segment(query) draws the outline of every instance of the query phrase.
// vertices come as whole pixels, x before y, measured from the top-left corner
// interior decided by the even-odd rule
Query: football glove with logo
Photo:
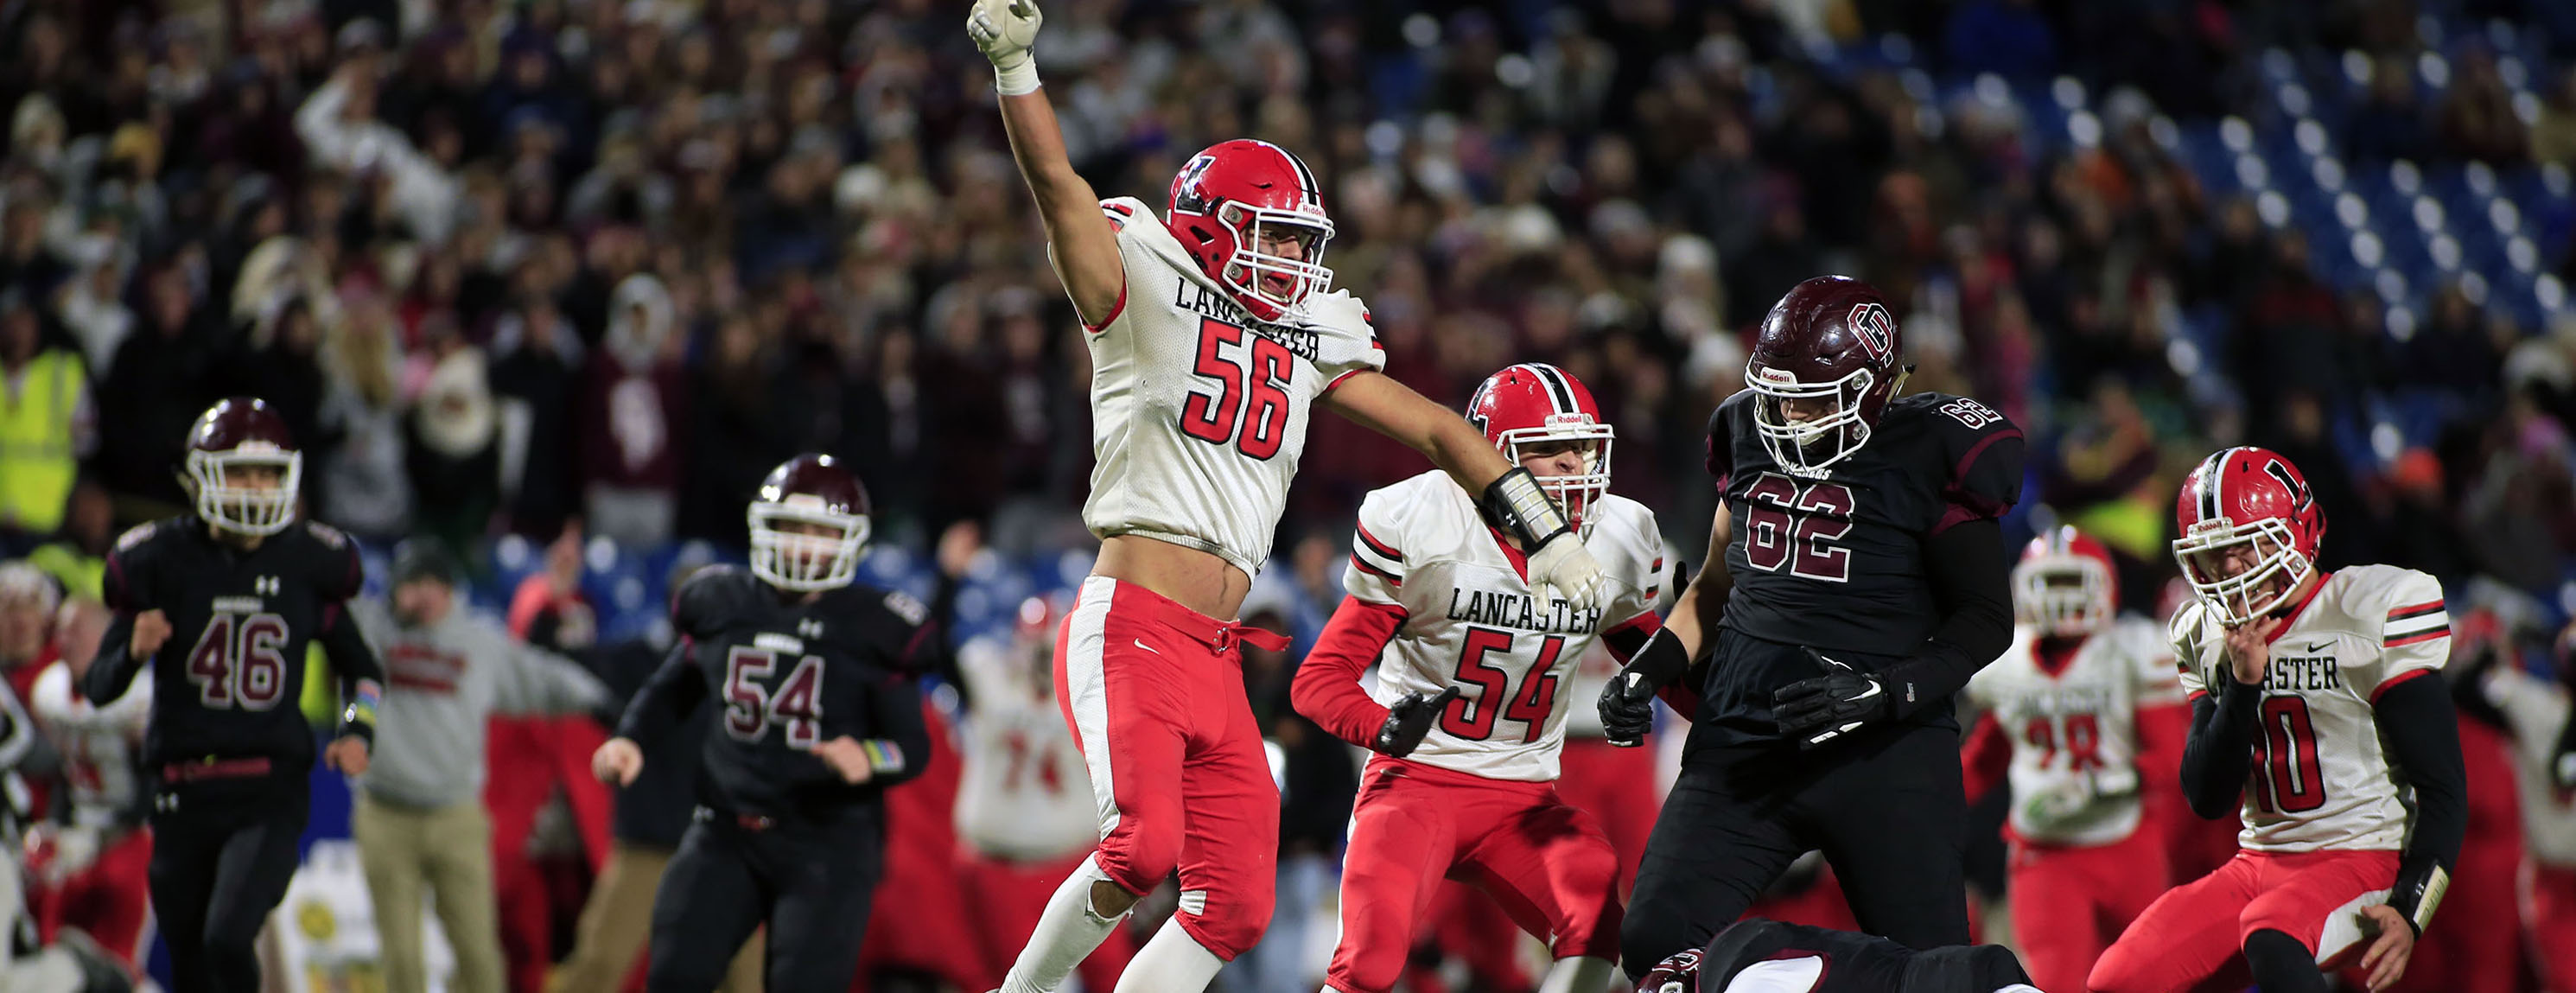
[[[1826,674],[1778,688],[1773,697],[1774,717],[1784,735],[1795,738],[1802,750],[1820,747],[1871,722],[1895,719],[1911,711],[1911,698],[1916,695],[1912,682],[1892,681],[1885,674],[1863,673],[1810,647],[1802,649]]]
[[[1433,697],[1418,691],[1408,692],[1387,709],[1390,713],[1372,742],[1373,750],[1391,757],[1404,758],[1414,751],[1427,734],[1435,718],[1448,703],[1462,695],[1462,690],[1452,685]]]
[[[1638,747],[1653,725],[1653,703],[1657,691],[1687,670],[1690,661],[1677,636],[1668,628],[1659,630],[1642,645],[1627,665],[1603,689],[1596,704],[1608,744],[1620,747]]]
[[[1013,96],[1034,92],[1040,85],[1031,53],[1035,38],[1044,19],[1034,0],[976,0],[966,24],[970,38],[995,67],[997,91],[1002,95]]]

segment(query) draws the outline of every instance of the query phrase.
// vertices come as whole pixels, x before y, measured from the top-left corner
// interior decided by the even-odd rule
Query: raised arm
[[[1340,376],[1320,398],[1329,410],[1420,451],[1470,493],[1479,495],[1478,503],[1490,523],[1514,535],[1530,553],[1528,577],[1532,584],[1550,586],[1561,596],[1581,607],[1595,606],[1601,578],[1601,569],[1576,535],[1567,516],[1527,470],[1508,462],[1478,429],[1451,410],[1434,403],[1382,372],[1362,368]]]
[[[1081,320],[1095,328],[1113,321],[1124,298],[1124,270],[1114,228],[1102,212],[1097,194],[1072,167],[1053,108],[1038,81],[1031,49],[1043,19],[1034,0],[978,0],[969,16],[967,33],[995,66],[998,101],[1014,159],[1035,199],[1047,234],[1051,261]]]

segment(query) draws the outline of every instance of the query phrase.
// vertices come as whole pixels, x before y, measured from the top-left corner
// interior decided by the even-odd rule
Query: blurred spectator
[[[2376,164],[2400,160],[2427,162],[2435,151],[2423,108],[2417,103],[2412,71],[2408,60],[2392,57],[2378,60],[2369,80],[2369,96],[2353,111],[2344,130],[2347,153],[2354,162]]]
[[[38,316],[24,295],[12,290],[0,296],[0,552],[26,550],[61,526],[65,503],[74,486],[79,458],[85,457],[96,442],[87,376],[80,357],[70,349],[45,346],[41,340]]]
[[[28,556],[28,561],[51,576],[73,597],[95,600],[101,598],[106,554],[117,535],[114,525],[114,509],[108,492],[93,479],[84,479],[76,484],[67,502],[62,526],[53,541],[35,548]]]
[[[2529,154],[2529,138],[2524,120],[2516,114],[2511,96],[2499,76],[2493,52],[2475,44],[2460,54],[2439,111],[2441,133],[2447,152],[2456,157],[2503,166],[2521,161]]]
[[[500,485],[498,423],[482,351],[445,332],[425,353],[433,363],[412,410],[404,440],[407,471],[413,487],[416,532],[437,538],[449,548],[476,548],[497,508]]]
[[[679,425],[686,423],[686,384],[679,361],[687,343],[670,295],[660,279],[640,274],[620,283],[614,294],[608,330],[600,350],[591,357],[578,418],[587,528],[621,543],[650,546],[672,535],[682,470]]]
[[[100,409],[100,469],[110,491],[137,501],[131,510],[121,509],[119,516],[128,519],[159,517],[175,512],[184,502],[176,477],[189,428],[210,401],[210,373],[217,355],[213,322],[193,297],[185,272],[166,265],[152,272],[145,280],[143,329],[121,345],[109,376],[99,385],[100,394],[120,398]]]
[[[399,384],[402,357],[389,310],[380,301],[368,300],[350,308],[338,326],[327,353],[331,391],[323,401],[321,418],[332,443],[327,449],[306,441],[319,452],[319,502],[325,518],[360,536],[388,539],[407,534],[415,505],[405,467],[404,406]]]
[[[575,513],[580,463],[574,458],[576,432],[573,413],[585,351],[577,334],[549,300],[535,297],[497,322],[489,349],[492,358],[488,374],[499,423],[501,488],[507,499],[511,530],[522,535],[550,536],[561,531],[567,518]]]

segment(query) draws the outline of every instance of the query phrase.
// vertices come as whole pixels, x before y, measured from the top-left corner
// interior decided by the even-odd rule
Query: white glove
[[[1601,588],[1603,575],[1600,565],[1585,547],[1575,531],[1567,530],[1542,545],[1528,556],[1529,579],[1533,588],[1551,588],[1555,596],[1567,600],[1578,610],[1590,610],[1597,606],[1596,599]]]
[[[1044,19],[1034,0],[976,0],[967,22],[967,29],[971,39],[995,67],[997,91],[1004,96],[1022,95],[1039,89],[1039,82],[1030,50]]]

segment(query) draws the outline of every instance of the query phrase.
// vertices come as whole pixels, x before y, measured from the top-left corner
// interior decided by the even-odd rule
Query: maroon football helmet
[[[283,530],[295,520],[302,458],[282,418],[264,401],[246,396],[223,399],[201,414],[189,433],[181,483],[190,491],[197,514],[211,526],[246,535],[266,536]]]
[[[1587,388],[1573,376],[1550,364],[1526,363],[1506,367],[1482,383],[1468,403],[1467,420],[1481,428],[1490,442],[1514,465],[1520,464],[1520,446],[1543,443],[1574,443],[1582,447],[1585,471],[1574,475],[1536,477],[1543,488],[1558,501],[1581,536],[1588,536],[1594,517],[1586,513],[1606,492],[1610,481],[1610,460],[1614,429],[1600,418],[1598,408]]]
[[[750,532],[750,567],[755,576],[783,590],[803,592],[837,588],[851,582],[871,533],[871,504],[864,487],[829,455],[808,453],[783,462],[765,478],[747,513]]]
[[[1332,272],[1321,263],[1334,228],[1324,209],[1317,180],[1302,160],[1270,143],[1239,138],[1214,145],[1193,156],[1174,178],[1169,195],[1165,224],[1208,276],[1224,286],[1233,300],[1262,321],[1276,321],[1331,284]],[[1294,257],[1264,251],[1264,242],[1284,236],[1296,237],[1303,255]]]
[[[2061,526],[2031,539],[2011,576],[2017,622],[2037,629],[2043,635],[2068,636],[2094,633],[2106,626],[2117,612],[2116,566],[2107,546],[2071,526]]]
[[[1757,433],[1776,463],[1789,474],[1816,478],[1863,446],[1904,379],[1900,336],[1892,312],[1881,295],[1867,284],[1842,275],[1811,278],[1790,289],[1762,321],[1745,373],[1746,386],[1758,394],[1754,407]],[[1783,402],[1832,400],[1832,409],[1793,421]]]
[[[2180,489],[2177,504],[2177,537],[2171,546],[2193,591],[2225,624],[2239,624],[2275,609],[2313,573],[2327,522],[2302,474],[2289,460],[2267,449],[2234,446],[2212,454],[2190,473]],[[2241,567],[2231,570],[2229,559],[2239,559]]]

